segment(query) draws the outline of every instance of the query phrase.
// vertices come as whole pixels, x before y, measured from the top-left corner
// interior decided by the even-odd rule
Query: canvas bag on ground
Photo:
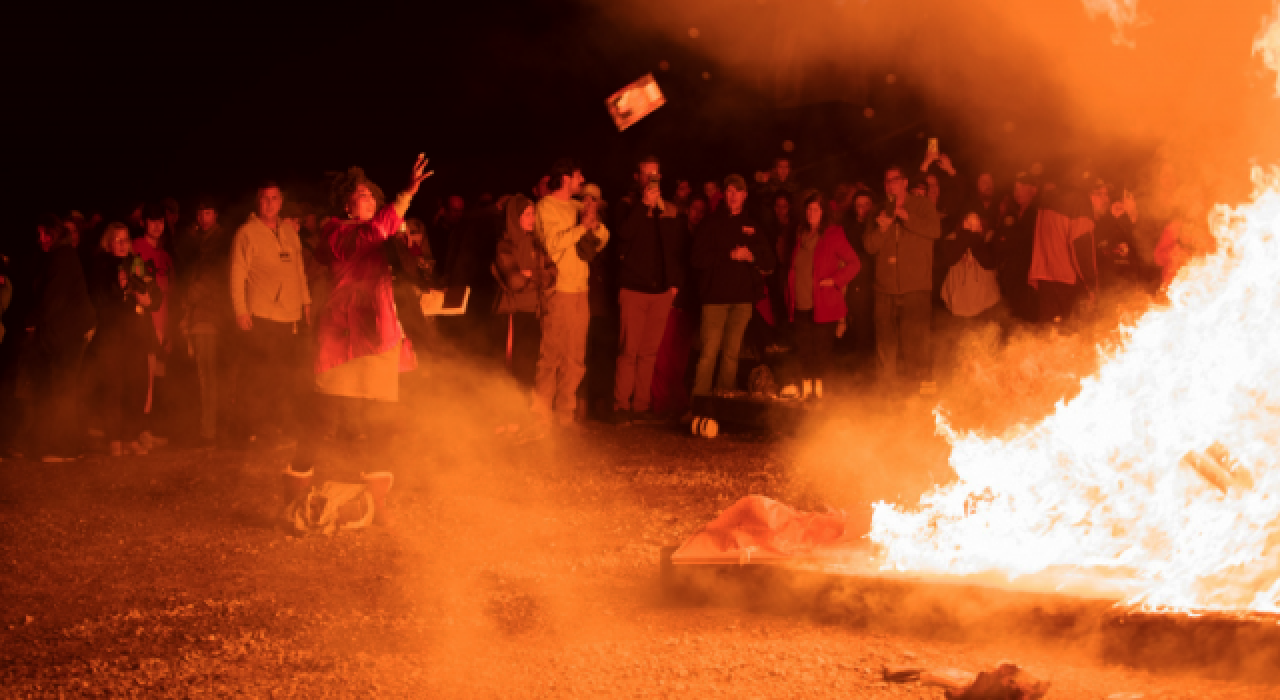
[[[995,305],[1001,298],[995,271],[983,268],[969,251],[950,269],[942,285],[941,296],[951,313],[958,317],[970,317],[978,315]]]
[[[322,486],[300,496],[286,507],[285,518],[298,534],[316,534],[333,535],[339,530],[352,530],[366,528],[372,523],[375,505],[373,498],[364,484],[325,482]]]

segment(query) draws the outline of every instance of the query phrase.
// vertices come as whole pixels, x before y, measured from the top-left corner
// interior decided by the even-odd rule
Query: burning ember
[[[1255,169],[1253,200],[1235,209],[1219,204],[1208,222],[1218,241],[1218,251],[1184,266],[1169,291],[1170,305],[1150,311],[1123,332],[1123,342],[1108,352],[1097,374],[1083,381],[1080,393],[1039,424],[1007,439],[957,433],[939,413],[939,430],[953,445],[952,463],[959,480],[924,495],[916,509],[876,503],[870,539],[882,547],[884,569],[949,574],[998,573],[1013,581],[1034,575],[1055,583],[1085,577],[1150,609],[1280,611],[1280,353],[1280,216],[1280,168]]]

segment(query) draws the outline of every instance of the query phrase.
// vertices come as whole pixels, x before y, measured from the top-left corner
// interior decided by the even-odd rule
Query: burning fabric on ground
[[[924,685],[944,688],[947,700],[1041,700],[1048,692],[1051,683],[1037,679],[1025,670],[1010,662],[1004,661],[996,665],[992,670],[980,672],[976,674],[958,669],[927,669],[913,666],[883,667],[883,678],[889,682],[919,682]]]

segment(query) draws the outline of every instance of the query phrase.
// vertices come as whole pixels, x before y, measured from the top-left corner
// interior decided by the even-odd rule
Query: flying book
[[[624,130],[666,103],[665,98],[652,74],[647,74],[615,93],[606,100],[606,106],[619,131]]]

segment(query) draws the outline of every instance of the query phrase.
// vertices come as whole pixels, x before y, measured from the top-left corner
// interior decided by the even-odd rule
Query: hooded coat
[[[525,210],[534,204],[523,195],[517,194],[509,200],[506,207],[504,233],[497,245],[495,260],[490,270],[499,284],[499,294],[494,306],[494,313],[507,314],[518,312],[540,313],[555,284],[556,266],[532,231],[525,231],[520,225],[520,220]],[[526,276],[523,271],[530,271],[532,276]]]

